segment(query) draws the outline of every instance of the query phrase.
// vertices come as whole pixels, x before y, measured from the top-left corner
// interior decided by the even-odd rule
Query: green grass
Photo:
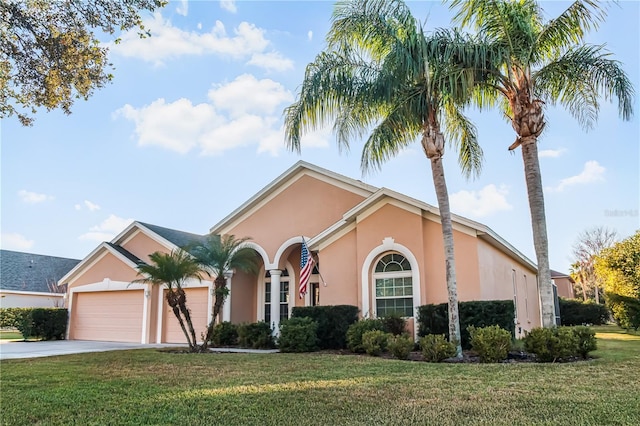
[[[22,334],[20,332],[11,330],[0,330],[0,340],[23,340]]]
[[[351,355],[313,354],[174,354],[150,349],[76,355],[60,357],[1,361],[2,424],[83,425],[123,424],[238,425],[395,425],[426,424],[450,425],[471,424],[500,425],[558,424],[567,425],[640,424],[640,336],[623,333],[612,327],[599,329],[599,349],[594,360],[567,364],[436,364],[398,361]]]

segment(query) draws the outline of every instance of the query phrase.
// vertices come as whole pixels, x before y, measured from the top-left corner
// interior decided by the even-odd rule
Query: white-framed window
[[[280,293],[279,297],[280,307],[280,320],[287,319],[289,316],[289,301],[290,297],[289,280],[289,274],[287,269],[282,271],[280,282]],[[264,321],[269,324],[271,323],[271,304],[272,300],[271,287],[271,275],[268,270],[265,275],[264,288]]]
[[[376,316],[381,317],[393,314],[398,314],[405,317],[414,317],[413,296],[413,286],[411,266],[408,260],[403,256],[397,253],[386,253],[376,263],[373,276],[376,312]]]

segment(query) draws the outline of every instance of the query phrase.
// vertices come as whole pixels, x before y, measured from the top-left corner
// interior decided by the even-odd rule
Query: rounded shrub
[[[391,335],[381,330],[371,330],[363,333],[362,338],[362,345],[365,351],[369,355],[374,356],[378,356],[387,349],[387,345],[388,339]]]
[[[402,360],[408,359],[409,355],[414,347],[414,342],[412,338],[406,335],[397,335],[389,338],[387,344],[387,350],[396,358]]]
[[[525,350],[536,355],[538,362],[554,362],[560,359],[578,355],[578,338],[570,327],[556,327],[554,328],[535,328],[526,334],[524,340]]]
[[[444,334],[428,334],[420,339],[419,342],[423,357],[428,362],[440,362],[448,358],[453,357],[456,353],[456,345],[453,343],[447,340]]]
[[[347,347],[350,351],[358,353],[364,353],[365,351],[362,340],[363,334],[368,331],[379,330],[384,332],[384,325],[380,319],[363,319],[350,326],[347,332]]]
[[[510,332],[496,325],[493,326],[477,328],[470,325],[467,329],[470,335],[470,341],[472,349],[478,354],[481,362],[486,363],[499,362],[506,359],[511,348],[512,341],[512,337]]]
[[[215,325],[211,339],[211,343],[215,346],[233,346],[238,344],[238,326],[226,321]]]
[[[291,318],[282,322],[280,328],[280,335],[278,339],[278,345],[281,352],[311,352],[318,349],[318,339],[317,335],[318,323],[307,317],[300,317],[298,318]]]
[[[270,349],[275,347],[275,343],[272,335],[272,331],[268,323],[262,322],[258,322],[256,323],[246,323],[238,325],[238,343],[240,347],[256,349]]]
[[[396,336],[401,335],[406,332],[406,319],[398,314],[391,314],[380,318],[382,320],[384,331],[391,334]]]
[[[572,330],[577,339],[577,354],[581,356],[585,360],[588,356],[589,352],[593,351],[597,349],[597,340],[595,335],[595,331],[589,327],[583,326],[577,326],[572,328]]]

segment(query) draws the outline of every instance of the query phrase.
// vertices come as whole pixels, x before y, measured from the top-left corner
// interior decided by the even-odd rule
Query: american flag
[[[313,268],[313,260],[308,250],[306,243],[303,238],[301,252],[300,268],[301,268],[300,274],[299,295],[300,299],[304,298],[307,292],[308,285],[311,275]]]

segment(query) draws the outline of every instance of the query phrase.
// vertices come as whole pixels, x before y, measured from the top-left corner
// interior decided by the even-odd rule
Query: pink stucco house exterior
[[[302,161],[294,165],[210,229],[209,233],[253,238],[249,244],[260,258],[260,272],[256,276],[234,271],[227,272],[230,295],[223,308],[222,319],[236,323],[266,320],[275,327],[297,306],[348,304],[358,306],[363,316],[375,317],[394,311],[403,313],[415,328],[416,306],[447,301],[442,235],[436,207],[385,188],[378,188]],[[127,341],[144,343],[183,342],[183,336],[174,318],[167,310],[161,289],[131,282],[137,278],[136,265],[154,251],[168,251],[204,237],[135,221],[111,241],[101,244],[58,282],[68,285],[69,339]],[[481,300],[514,300],[516,307],[516,332],[523,336],[524,331],[541,325],[536,265],[488,227],[460,216],[453,216],[459,297],[460,301]],[[205,279],[187,284],[188,303],[197,330],[204,331],[209,320],[213,299],[212,280]],[[303,237],[317,263],[307,295],[300,300],[297,293],[300,273],[300,256]]]

